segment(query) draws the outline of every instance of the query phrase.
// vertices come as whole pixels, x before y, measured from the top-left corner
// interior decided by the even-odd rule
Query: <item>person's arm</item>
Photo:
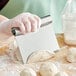
[[[8,20],[8,18],[2,15],[0,15],[0,22],[5,21],[3,20]]]

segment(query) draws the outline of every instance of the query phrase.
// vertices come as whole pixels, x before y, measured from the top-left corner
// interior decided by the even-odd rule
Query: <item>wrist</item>
[[[6,20],[4,20],[0,22],[0,32],[4,33],[8,35],[12,35],[11,31],[10,20],[8,19]]]

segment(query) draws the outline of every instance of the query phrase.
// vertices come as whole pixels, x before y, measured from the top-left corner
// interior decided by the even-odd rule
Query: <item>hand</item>
[[[17,16],[2,23],[2,25],[0,28],[1,30],[1,27],[2,27],[2,30],[4,32],[10,35],[13,34],[11,32],[11,28],[14,27],[18,27],[22,34],[26,34],[27,33],[36,31],[40,26],[41,25],[41,21],[39,17],[33,14],[27,13],[23,13]]]

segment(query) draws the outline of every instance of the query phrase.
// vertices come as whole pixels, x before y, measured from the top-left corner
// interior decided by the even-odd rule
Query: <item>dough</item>
[[[39,71],[41,76],[53,76],[60,71],[58,69],[56,66],[56,65],[51,62],[46,62],[42,64]]]
[[[48,60],[48,59],[53,57],[54,55],[55,54],[49,51],[37,51],[33,53],[28,57],[27,62],[27,63],[31,63],[43,61]]]
[[[25,67],[25,69],[21,71],[20,76],[37,76],[35,71],[32,69],[27,67],[26,69]]]
[[[54,76],[68,76],[67,73],[63,72],[59,72]]]
[[[8,51],[9,48],[8,45],[4,44],[6,45],[1,45],[0,48],[0,55],[5,55]]]
[[[69,51],[67,55],[67,60],[70,62],[76,62],[76,48],[72,47],[68,49],[70,50]]]
[[[9,37],[3,34],[0,34],[0,55],[3,55],[10,54],[8,53],[12,51],[10,50],[15,50],[15,48],[17,48],[16,42],[15,41],[14,36]]]

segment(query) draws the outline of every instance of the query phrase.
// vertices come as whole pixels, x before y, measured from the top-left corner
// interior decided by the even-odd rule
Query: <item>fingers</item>
[[[29,32],[33,32],[37,30],[40,26],[41,25],[41,21],[39,17],[35,15],[28,13],[24,13],[19,15],[13,19],[12,27],[19,27],[20,31],[24,34]]]
[[[20,30],[22,33],[23,34],[27,33],[26,32],[26,30],[23,23],[21,22],[19,26]]]
[[[34,15],[34,17],[37,21],[37,28],[40,28],[41,24],[41,20],[40,17],[39,17],[36,15]]]
[[[24,18],[26,18],[26,14],[25,17],[24,16],[22,20],[25,26],[26,31],[29,32],[33,32],[37,30],[40,26],[40,21],[41,21],[39,17],[35,15],[31,14],[27,14],[27,19]]]
[[[31,31],[31,24],[29,20],[27,19],[28,20],[24,19],[22,20],[25,28],[26,33]]]
[[[33,16],[30,17],[28,17],[29,22],[30,20],[31,26],[31,32],[33,32],[37,30],[37,24],[38,26],[37,21]]]

